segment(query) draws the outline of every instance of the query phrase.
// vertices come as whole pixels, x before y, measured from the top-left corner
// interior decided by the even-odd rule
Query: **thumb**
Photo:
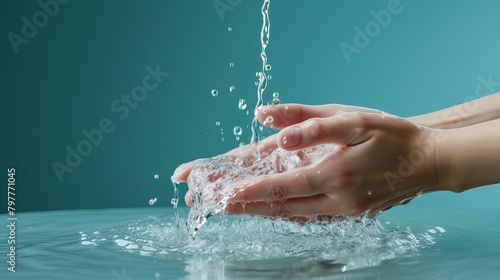
[[[296,150],[327,143],[348,146],[353,146],[366,141],[373,136],[374,128],[380,124],[381,118],[372,113],[348,113],[332,117],[322,118],[313,118],[296,125],[291,126],[284,129],[278,134],[278,145],[285,150]]]

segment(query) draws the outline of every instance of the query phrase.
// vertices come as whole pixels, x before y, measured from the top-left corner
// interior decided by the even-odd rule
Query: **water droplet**
[[[285,108],[285,110],[288,110],[288,105],[286,105]]]
[[[232,27],[228,27],[228,31],[231,32],[232,31]]]
[[[222,136],[221,141],[224,142],[224,138]]]
[[[268,80],[272,80],[272,75],[268,75],[267,78]]]
[[[239,126],[235,126],[233,130],[234,135],[238,136],[242,135],[242,128]]]
[[[275,92],[272,94],[273,98],[278,98],[279,96],[279,92]]]
[[[371,195],[373,193],[370,191],[368,191],[368,195]]]
[[[274,119],[273,118],[272,116],[267,116],[266,120],[264,121],[267,123],[272,123]]]
[[[256,77],[260,77],[260,72],[256,72]]]
[[[278,98],[273,98],[272,103],[275,107],[276,106],[279,105],[280,101],[280,99]]]
[[[234,67],[234,63],[231,62],[229,65],[230,67]]]
[[[266,64],[265,66],[265,70],[268,71],[270,71],[272,68],[271,64]]]
[[[239,147],[242,147],[246,144],[244,142],[240,142],[239,145]]]
[[[214,96],[214,97],[218,95],[218,90],[214,89],[211,91],[212,96]]]
[[[235,86],[230,86],[229,91],[232,92],[235,90]]]
[[[321,171],[319,170],[318,169],[317,174],[321,174]]]
[[[247,104],[245,103],[245,99],[240,99],[238,103],[238,108],[241,110],[245,110],[247,108]]]
[[[154,179],[158,179],[159,178],[159,174],[155,174],[154,177]]]
[[[157,200],[157,198],[153,198],[155,199],[150,199],[149,201],[149,205],[152,205],[150,206],[154,205]]]
[[[160,273],[156,272],[155,274],[155,278],[158,278],[156,279],[160,278]]]
[[[239,141],[240,137],[238,136],[236,136],[235,139],[237,141]]]
[[[241,166],[243,164],[243,160],[240,158],[236,158],[235,163]]]
[[[259,126],[259,130],[262,131],[263,131],[263,126]]]
[[[254,84],[257,86],[259,83],[257,80]]]
[[[218,121],[216,122],[216,126],[220,126],[221,123]]]
[[[173,208],[177,207],[178,203],[178,199],[176,198],[172,198],[171,200],[171,204],[175,207]]]

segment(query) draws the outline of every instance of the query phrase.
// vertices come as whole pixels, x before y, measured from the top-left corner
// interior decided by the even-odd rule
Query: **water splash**
[[[254,111],[254,117],[252,121],[252,125],[251,132],[252,130],[251,142],[254,146],[254,153],[256,158],[260,158],[259,143],[260,138],[259,134],[257,130],[258,126],[257,112],[263,104],[263,94],[267,86],[268,77],[265,74],[267,62],[267,58],[266,49],[269,43],[270,35],[270,21],[269,14],[270,0],[264,0],[264,2],[261,10],[263,19],[263,23],[261,31],[261,43],[262,51],[261,49],[262,68],[261,72],[257,73],[259,79],[258,83],[257,94],[257,102]]]
[[[248,269],[280,269],[282,261],[287,263],[286,270],[294,269],[295,273],[300,273],[307,280],[318,264],[329,264],[324,272],[343,272],[380,265],[384,261],[411,256],[423,248],[433,245],[446,232],[442,227],[422,225],[415,231],[410,230],[407,225],[397,223],[382,225],[379,221],[370,219],[348,220],[340,221],[334,224],[311,224],[304,226],[284,221],[275,221],[244,216],[234,217],[225,217],[218,223],[211,223],[205,226],[203,231],[199,232],[195,240],[184,235],[179,235],[172,215],[168,212],[165,218],[154,217],[129,223],[120,227],[103,228],[98,231],[86,233],[80,232],[81,239],[80,243],[85,246],[116,248],[126,252],[156,259],[181,260],[186,261],[188,265],[185,269],[196,269],[188,264],[200,264],[203,269],[226,264],[230,271],[236,264]],[[221,230],[228,234],[221,235]]]
[[[251,154],[230,155],[198,160],[193,164],[193,168],[188,178],[188,184],[193,204],[188,217],[187,224],[190,235],[194,236],[201,227],[212,216],[223,212],[226,207],[228,199],[232,197],[240,190],[245,187],[240,184],[243,180],[265,175],[271,175],[285,172],[292,169],[307,166],[319,161],[326,155],[332,154],[339,150],[339,147],[334,145],[321,145],[297,151],[288,151],[278,148],[265,157],[257,159]]]

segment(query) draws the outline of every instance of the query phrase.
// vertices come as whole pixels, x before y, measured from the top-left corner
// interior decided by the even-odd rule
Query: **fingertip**
[[[277,140],[278,142],[277,144],[282,148],[286,150],[298,148],[302,141],[302,133],[300,128],[296,127],[290,127],[285,129],[280,132]]]
[[[260,123],[264,123],[266,120],[266,119],[274,109],[273,106],[269,105],[262,105],[264,106],[260,106],[257,110],[257,118]]]
[[[189,174],[189,172],[192,168],[192,162],[188,162],[188,163],[181,164],[180,166],[176,168],[176,169],[171,177],[171,180],[175,183],[177,183],[186,182]]]
[[[296,114],[288,110],[288,105],[282,104],[278,105],[270,105],[262,106],[258,109],[257,114],[257,118],[260,123],[267,127],[278,129],[281,129],[295,122]]]

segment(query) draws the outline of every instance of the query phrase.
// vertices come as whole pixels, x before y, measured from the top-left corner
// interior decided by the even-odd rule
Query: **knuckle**
[[[324,135],[324,123],[321,119],[317,118],[314,118],[310,120],[309,132],[311,139],[315,140],[319,138],[323,135]]]
[[[278,184],[271,186],[270,191],[268,196],[271,201],[277,200],[281,200],[287,197],[288,193],[288,189],[285,186]]]
[[[358,114],[357,116],[358,128],[362,130],[363,131],[369,130],[371,127],[371,118],[369,115],[365,114]]]

